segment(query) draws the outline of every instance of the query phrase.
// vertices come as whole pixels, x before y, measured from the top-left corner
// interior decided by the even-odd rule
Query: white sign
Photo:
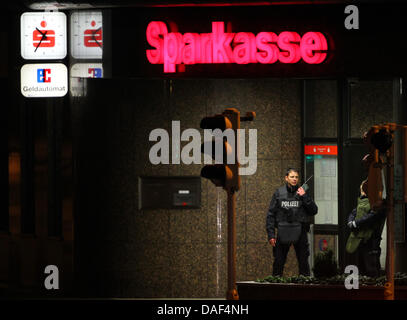
[[[64,64],[56,63],[51,63],[47,64],[25,64],[21,69],[21,92],[24,97],[62,97],[68,92],[68,75],[66,66]]]
[[[26,12],[21,15],[20,23],[21,35],[21,54],[24,59],[62,59],[66,56],[67,50],[67,39],[66,16],[63,12]]]

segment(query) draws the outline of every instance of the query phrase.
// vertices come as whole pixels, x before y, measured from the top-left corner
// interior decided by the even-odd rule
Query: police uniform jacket
[[[296,194],[298,187],[292,187],[287,185],[287,184],[277,189],[272,198],[268,211],[266,221],[266,227],[269,241],[272,238],[276,238],[275,232],[275,228],[278,228],[278,222],[300,222],[309,229],[309,217],[317,214],[318,208],[310,196],[306,192],[302,197]]]

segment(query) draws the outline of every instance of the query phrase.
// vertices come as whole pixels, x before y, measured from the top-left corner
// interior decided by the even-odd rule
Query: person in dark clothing
[[[380,276],[381,267],[380,263],[381,247],[380,249],[381,235],[383,230],[386,214],[385,206],[383,202],[376,204],[372,209],[367,194],[367,179],[361,183],[357,207],[349,214],[347,224],[351,231],[350,235],[347,242],[346,247],[347,252],[352,253],[356,252],[358,261],[357,264],[360,274],[372,277],[376,277]]]
[[[299,267],[299,275],[310,276],[310,267],[308,261],[309,253],[309,244],[307,234],[310,230],[309,217],[317,214],[318,208],[312,199],[303,188],[298,186],[299,178],[299,171],[293,168],[289,168],[286,173],[285,178],[286,184],[276,190],[271,200],[266,219],[266,228],[269,242],[273,247],[273,254],[274,258],[273,269],[273,276],[282,276],[284,267],[289,249],[292,243],[294,246]]]

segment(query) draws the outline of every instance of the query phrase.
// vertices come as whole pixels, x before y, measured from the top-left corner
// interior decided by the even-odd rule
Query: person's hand
[[[275,238],[271,238],[269,241],[270,245],[271,244],[274,248],[276,244],[276,239]]]
[[[355,221],[354,220],[349,222],[348,223],[347,225],[350,229],[351,230],[357,229],[357,226]]]
[[[305,190],[301,187],[299,189],[298,187],[297,193],[299,196],[303,196],[305,194]]]

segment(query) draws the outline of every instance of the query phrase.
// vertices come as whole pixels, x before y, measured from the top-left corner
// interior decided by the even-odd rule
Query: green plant
[[[262,283],[268,282],[269,283],[286,283],[307,284],[311,284],[316,280],[310,276],[306,276],[300,275],[298,276],[287,277],[273,276],[268,276],[263,279],[258,279],[255,281]]]
[[[255,281],[262,283],[289,283],[296,284],[331,285],[343,285],[345,280],[349,275],[347,274],[336,274],[338,275],[322,278],[308,277],[300,275],[298,276],[288,277],[268,276],[263,279],[258,279]],[[360,285],[383,286],[387,280],[385,276],[375,278],[364,276],[359,276]],[[396,286],[407,285],[407,273],[395,273],[394,277],[394,281]]]
[[[313,271],[316,278],[328,278],[336,276],[338,273],[338,268],[337,263],[334,257],[333,252],[332,250],[328,250],[317,254],[316,258],[315,256]]]

